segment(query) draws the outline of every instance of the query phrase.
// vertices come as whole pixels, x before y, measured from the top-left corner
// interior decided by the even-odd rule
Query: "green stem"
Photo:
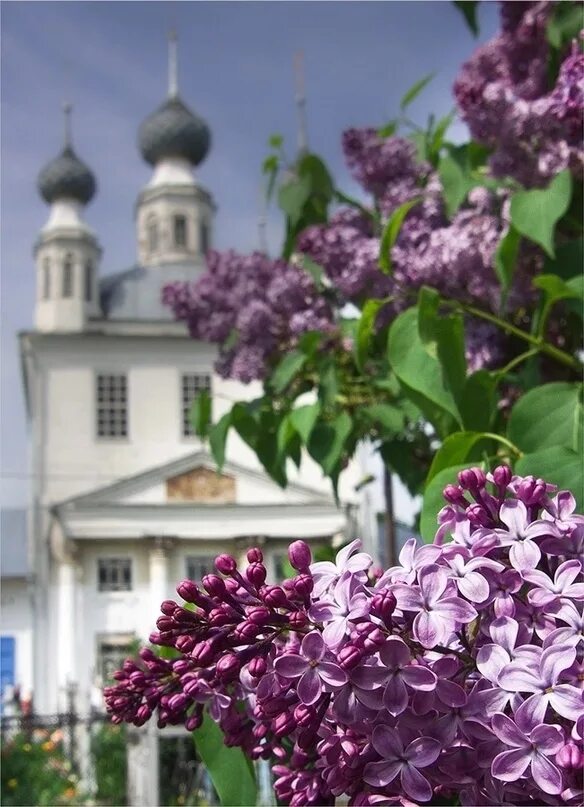
[[[506,438],[500,435],[485,432],[483,437],[495,440],[508,447],[513,453],[519,457],[523,456],[523,452],[514,444]]]
[[[459,310],[490,322],[496,325],[500,328],[508,332],[534,346],[541,352],[546,354],[579,373],[582,371],[582,364],[574,357],[562,350],[548,343],[541,337],[536,337],[505,321],[494,315],[473,306],[455,301],[445,300],[445,303]]]
[[[513,359],[505,366],[499,370],[495,371],[498,376],[503,376],[507,374],[518,365],[532,356],[536,355],[540,352],[540,348],[533,348],[518,356]]]

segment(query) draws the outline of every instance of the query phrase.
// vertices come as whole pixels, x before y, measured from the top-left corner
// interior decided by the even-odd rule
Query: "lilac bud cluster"
[[[560,70],[556,85],[551,91],[548,85],[548,68],[549,48],[546,31],[555,4],[542,0],[535,2],[502,2],[502,28],[499,34],[477,49],[469,61],[464,64],[455,83],[454,90],[459,109],[474,139],[492,149],[491,168],[495,176],[511,176],[527,187],[545,186],[554,175],[568,167],[581,179],[584,154],[582,147],[583,81],[583,56],[577,53],[567,54]]]
[[[246,382],[264,377],[272,355],[277,356],[294,344],[303,332],[315,330],[329,332],[334,330],[334,317],[330,305],[318,291],[311,277],[300,268],[279,260],[272,260],[259,253],[243,256],[231,251],[223,253],[212,251],[207,254],[207,272],[193,283],[180,282],[167,285],[163,291],[163,302],[171,308],[176,318],[187,322],[192,337],[221,345],[217,368],[222,377],[231,377]]]
[[[584,703],[581,672],[584,668],[583,603],[584,516],[575,514],[575,498],[540,479],[516,476],[502,465],[486,475],[479,467],[464,471],[443,491],[447,504],[439,513],[435,543],[419,546],[414,538],[406,542],[396,566],[374,575],[371,559],[355,541],[339,551],[334,562],[312,562],[309,546],[298,540],[289,547],[289,559],[297,574],[280,585],[269,585],[261,550],[249,549],[245,570],[228,554],[216,558],[217,574],[207,575],[200,584],[186,579],[176,589],[188,606],[165,600],[151,643],[178,649],[180,657],[164,661],[147,649],[116,673],[117,684],[104,690],[111,719],[141,725],[156,713],[159,725],[184,724],[190,731],[200,725],[205,710],[221,725],[227,745],[239,745],[252,759],[271,758],[278,802],[296,806],[333,804],[336,797],[346,797],[351,805],[397,804],[408,805],[458,797],[462,805],[581,804],[582,798]]]

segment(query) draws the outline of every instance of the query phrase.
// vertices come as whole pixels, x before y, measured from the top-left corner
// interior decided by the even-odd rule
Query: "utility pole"
[[[393,502],[392,479],[391,474],[387,466],[384,463],[383,484],[385,504],[384,520],[387,561],[388,568],[397,565],[397,548],[395,523]]]

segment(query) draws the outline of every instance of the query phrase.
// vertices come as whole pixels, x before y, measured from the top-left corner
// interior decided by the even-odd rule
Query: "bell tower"
[[[38,330],[70,332],[83,330],[88,317],[99,315],[98,283],[98,269],[102,251],[95,235],[83,218],[83,211],[96,192],[96,183],[93,173],[77,156],[73,150],[71,131],[71,105],[67,103],[64,107],[65,130],[64,135],[64,147],[60,155],[47,164],[39,174],[38,187],[41,196],[50,206],[48,220],[40,232],[34,248],[37,277],[37,294],[35,312],[35,324]]]

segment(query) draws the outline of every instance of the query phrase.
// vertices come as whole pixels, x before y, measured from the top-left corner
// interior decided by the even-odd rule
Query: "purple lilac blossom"
[[[536,478],[515,476],[503,465],[487,475],[477,468],[459,473],[458,483],[447,486],[435,544],[419,546],[411,539],[400,553],[400,565],[373,576],[371,559],[355,540],[337,554],[336,562],[311,562],[310,546],[300,541],[290,545],[290,559],[298,574],[278,586],[268,585],[261,549],[249,549],[244,570],[229,554],[217,557],[218,574],[207,575],[202,582],[182,581],[176,589],[190,608],[166,599],[150,642],[178,650],[178,658],[162,659],[146,647],[115,674],[116,685],[105,688],[106,705],[114,721],[141,725],[154,717],[160,725],[184,725],[189,732],[201,725],[205,710],[220,724],[227,744],[240,746],[251,759],[272,759],[277,800],[295,807],[326,805],[343,796],[350,805],[395,804],[405,806],[458,797],[462,805],[581,804],[582,796],[584,701],[581,684],[584,669],[582,564],[573,551],[581,542],[582,521],[572,495]],[[530,552],[517,555],[512,549],[528,543],[539,548],[535,566]]]

